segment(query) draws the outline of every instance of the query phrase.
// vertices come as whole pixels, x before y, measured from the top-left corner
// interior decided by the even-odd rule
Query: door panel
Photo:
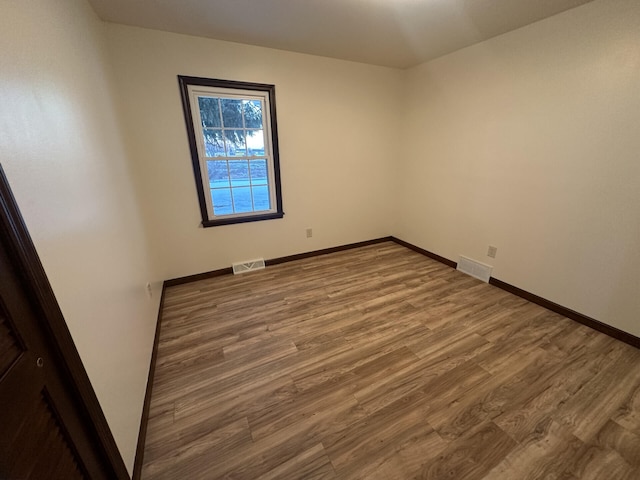
[[[59,420],[47,397],[46,392],[42,392],[37,400],[33,403],[33,407],[22,423],[9,455],[12,460],[8,466],[8,478],[43,479],[67,479],[71,480],[88,478],[82,473],[83,469],[79,466],[77,454],[73,450],[68,441],[67,435],[61,427]]]
[[[13,328],[9,323],[5,311],[4,306],[0,303],[0,378],[2,378],[11,366],[19,357],[24,350],[23,346],[19,342]]]
[[[1,343],[4,347],[0,367],[3,373],[0,379],[0,424],[4,427],[0,445],[0,470],[3,478],[20,479],[43,479],[47,478],[76,479],[88,478],[83,462],[67,432],[64,421],[61,417],[56,402],[60,402],[63,411],[68,408],[69,400],[63,395],[56,401],[46,386],[51,384],[53,390],[58,389],[54,355],[39,327],[35,312],[29,303],[26,294],[21,288],[21,282],[4,248],[0,248],[0,314],[2,318]]]

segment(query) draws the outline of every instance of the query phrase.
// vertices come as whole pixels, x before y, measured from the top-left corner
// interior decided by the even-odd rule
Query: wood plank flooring
[[[168,288],[166,292],[143,467],[142,479],[414,479],[640,479],[640,350],[481,282],[394,243],[390,242],[279,265],[238,276],[225,276]]]

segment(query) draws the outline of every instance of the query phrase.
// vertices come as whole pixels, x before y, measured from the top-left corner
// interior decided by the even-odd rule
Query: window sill
[[[239,217],[235,217],[223,219],[213,220],[206,220],[202,222],[202,226],[205,228],[232,224],[252,222],[275,219],[283,218],[285,212],[274,212],[266,214],[258,215],[251,215]]]

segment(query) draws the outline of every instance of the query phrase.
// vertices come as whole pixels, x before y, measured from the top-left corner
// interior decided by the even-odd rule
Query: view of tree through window
[[[267,158],[259,158],[265,156],[264,136],[262,112],[263,106],[261,100],[198,96],[209,182],[215,215],[270,210],[270,204],[267,174]]]

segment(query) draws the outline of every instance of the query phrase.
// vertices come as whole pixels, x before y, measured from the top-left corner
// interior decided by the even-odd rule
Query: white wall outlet
[[[152,287],[150,282],[147,282],[145,286],[145,289],[148,297],[151,298],[152,298],[153,294]]]
[[[497,253],[497,247],[489,245],[491,246],[488,247],[487,256],[491,258],[495,258]]]
[[[306,237],[308,238],[312,238],[313,234],[312,228],[307,228],[306,231]]]

